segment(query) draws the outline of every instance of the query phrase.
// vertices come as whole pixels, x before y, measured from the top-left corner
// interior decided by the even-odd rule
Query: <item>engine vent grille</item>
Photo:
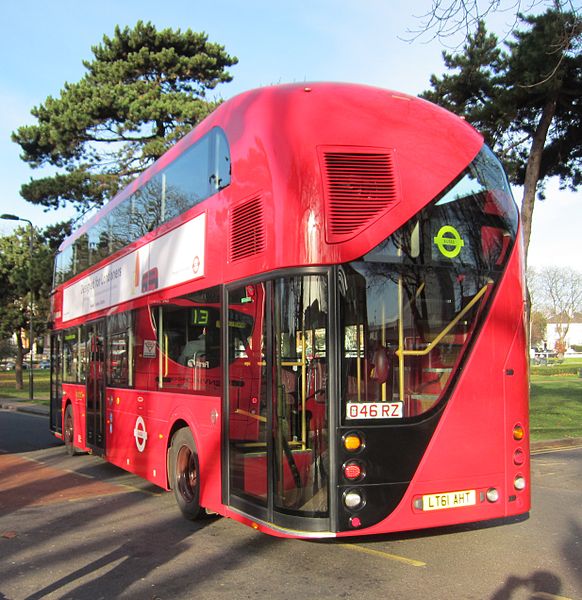
[[[398,198],[396,176],[393,157],[390,152],[345,152],[323,151],[327,241],[331,243],[344,241],[354,236],[397,202]]]
[[[262,198],[258,196],[232,209],[230,228],[231,233],[230,240],[230,258],[231,262],[237,261],[259,253],[264,251],[266,234],[265,230],[264,213]]]

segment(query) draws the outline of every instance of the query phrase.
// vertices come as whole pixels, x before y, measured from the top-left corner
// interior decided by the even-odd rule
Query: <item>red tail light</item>
[[[360,479],[363,475],[363,469],[360,463],[352,461],[345,464],[343,468],[344,477],[350,481],[354,481]]]
[[[515,465],[519,466],[524,464],[525,460],[525,453],[519,448],[515,450],[513,457],[513,461]]]

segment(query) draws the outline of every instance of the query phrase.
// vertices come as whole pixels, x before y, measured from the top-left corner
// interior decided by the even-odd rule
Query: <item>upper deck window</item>
[[[100,218],[88,231],[57,255],[55,266],[55,286],[72,277],[190,209],[230,184],[230,151],[224,131],[216,127],[181,154],[171,163],[108,213]]]

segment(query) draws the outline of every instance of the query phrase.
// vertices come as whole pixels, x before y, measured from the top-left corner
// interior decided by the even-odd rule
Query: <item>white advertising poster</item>
[[[63,320],[68,321],[144,295],[153,291],[166,288],[204,276],[205,266],[204,254],[205,248],[206,215],[202,214],[160,237],[65,288],[63,295]]]

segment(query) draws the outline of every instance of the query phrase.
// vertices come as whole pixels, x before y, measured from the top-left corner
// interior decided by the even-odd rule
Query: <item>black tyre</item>
[[[66,408],[64,420],[64,438],[65,446],[67,454],[71,456],[75,455],[77,451],[74,445],[75,436],[74,429],[74,420],[72,406],[71,404],[68,404]]]
[[[199,465],[195,444],[191,432],[188,428],[182,428],[174,434],[169,451],[169,470],[170,486],[173,490],[176,501],[184,517],[189,520],[195,520],[204,512],[199,502],[200,492]]]

